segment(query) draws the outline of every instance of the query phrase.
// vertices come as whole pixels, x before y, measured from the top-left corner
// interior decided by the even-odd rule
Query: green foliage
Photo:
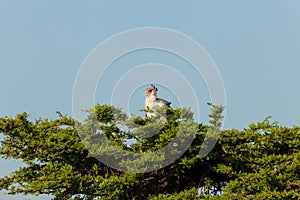
[[[251,124],[248,128],[243,131],[232,130],[230,131],[224,131],[219,141],[222,146],[224,154],[224,162],[219,164],[214,169],[229,176],[231,179],[224,190],[223,196],[232,199],[241,199],[247,197],[247,199],[300,199],[300,150],[300,127],[295,127],[291,128],[280,126],[276,122],[271,123],[268,116],[263,122],[256,124]]]
[[[53,120],[41,119],[30,121],[27,113],[18,114],[14,118],[10,117],[0,118],[0,134],[5,135],[0,148],[1,158],[22,160],[26,165],[4,177],[0,178],[0,189],[5,189],[10,194],[51,194],[56,199],[300,199],[300,186],[300,127],[295,126],[291,128],[279,125],[268,118],[262,122],[255,124],[250,124],[248,128],[241,131],[233,129],[221,131],[223,106],[210,105],[211,109],[209,125],[197,124],[193,121],[191,112],[187,109],[173,109],[169,108],[165,111],[167,115],[166,123],[162,123],[157,120],[133,116],[129,118],[119,109],[112,106],[98,104],[92,109],[88,110],[89,115],[84,122],[80,123],[69,117],[58,113],[58,118]],[[167,166],[160,168],[168,155],[176,155],[187,137],[193,137],[193,142],[179,158]],[[201,158],[199,152],[206,140],[210,139],[207,134],[218,140],[216,144],[206,157]],[[96,159],[100,155],[101,159],[111,156],[117,161],[116,167],[112,167]],[[149,160],[157,165],[157,170],[144,173],[134,173],[141,168],[147,170]],[[173,146],[167,154],[157,150],[167,147],[170,142]],[[130,155],[136,156],[133,162]],[[115,153],[118,149],[122,154]],[[128,140],[134,140],[129,145]],[[151,135],[153,131],[158,134]],[[128,170],[124,172],[119,169]]]

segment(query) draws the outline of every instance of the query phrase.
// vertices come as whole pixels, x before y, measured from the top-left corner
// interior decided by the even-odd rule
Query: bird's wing
[[[157,98],[156,100],[157,104],[163,106],[163,105],[170,106],[171,102],[167,101],[163,99]]]

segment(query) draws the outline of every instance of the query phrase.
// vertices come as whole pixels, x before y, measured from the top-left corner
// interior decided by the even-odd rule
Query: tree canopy
[[[223,107],[211,105],[210,123],[206,125],[194,123],[190,110],[185,108],[177,109],[167,108],[167,121],[162,124],[155,120],[136,116],[128,117],[119,109],[109,105],[98,105],[87,111],[89,115],[84,122],[79,122],[71,117],[58,113],[57,119],[39,119],[32,121],[27,113],[18,114],[14,117],[0,117],[0,134],[4,135],[0,150],[1,157],[7,159],[19,159],[26,165],[0,179],[0,189],[4,189],[10,194],[31,194],[35,195],[46,194],[54,195],[54,199],[204,199],[300,199],[300,126],[287,127],[271,121],[268,116],[263,122],[251,124],[243,130],[221,130],[222,116]],[[216,143],[207,156],[203,157],[199,153],[204,143],[212,138]],[[169,157],[177,158],[169,161]],[[187,148],[182,144],[188,144]],[[210,133],[211,138],[207,137]]]

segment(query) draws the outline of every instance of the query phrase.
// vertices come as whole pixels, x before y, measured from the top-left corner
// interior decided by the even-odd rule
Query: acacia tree
[[[80,123],[70,117],[58,113],[58,118],[53,120],[41,119],[30,121],[27,113],[18,114],[14,118],[10,117],[0,118],[0,133],[4,135],[4,139],[0,148],[0,155],[7,159],[18,159],[24,162],[25,166],[0,179],[0,189],[5,189],[10,194],[51,194],[57,199],[203,199],[298,199],[300,190],[299,164],[300,156],[300,127],[289,128],[270,122],[269,118],[260,123],[252,124],[247,128],[241,131],[233,129],[221,131],[218,142],[206,157],[201,158],[199,153],[207,134],[210,130],[220,131],[223,106],[212,106],[210,125],[197,124],[193,121],[191,112],[187,109],[167,109],[168,120],[161,126],[151,120],[138,117],[128,118],[120,109],[107,105],[97,105],[87,112],[91,113],[84,122]],[[165,159],[167,155],[161,154],[153,158],[157,163],[157,170],[147,171],[147,160],[152,158],[146,156],[170,143],[178,132],[184,134],[193,133],[193,142],[177,160],[162,168],[159,164]],[[117,167],[112,167],[105,162],[100,162],[98,155],[102,156],[100,160],[115,153],[111,146],[99,145],[100,137],[105,137],[121,150],[140,156],[133,162],[125,156],[116,155]],[[150,137],[136,137],[147,134],[147,130],[157,129],[159,127],[158,133]],[[180,143],[185,137],[181,137],[173,147],[171,153],[180,147]],[[141,167],[148,172],[143,173],[136,171]],[[135,140],[130,145],[128,139]],[[180,132],[180,127],[184,127],[184,131]]]

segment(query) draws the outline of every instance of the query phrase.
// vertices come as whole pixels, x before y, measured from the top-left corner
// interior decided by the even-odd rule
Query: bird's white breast
[[[147,97],[146,96],[145,104],[145,108],[146,110],[148,106],[150,110],[151,109],[152,109],[156,107],[157,106],[156,103],[156,96],[152,95],[151,95]]]

